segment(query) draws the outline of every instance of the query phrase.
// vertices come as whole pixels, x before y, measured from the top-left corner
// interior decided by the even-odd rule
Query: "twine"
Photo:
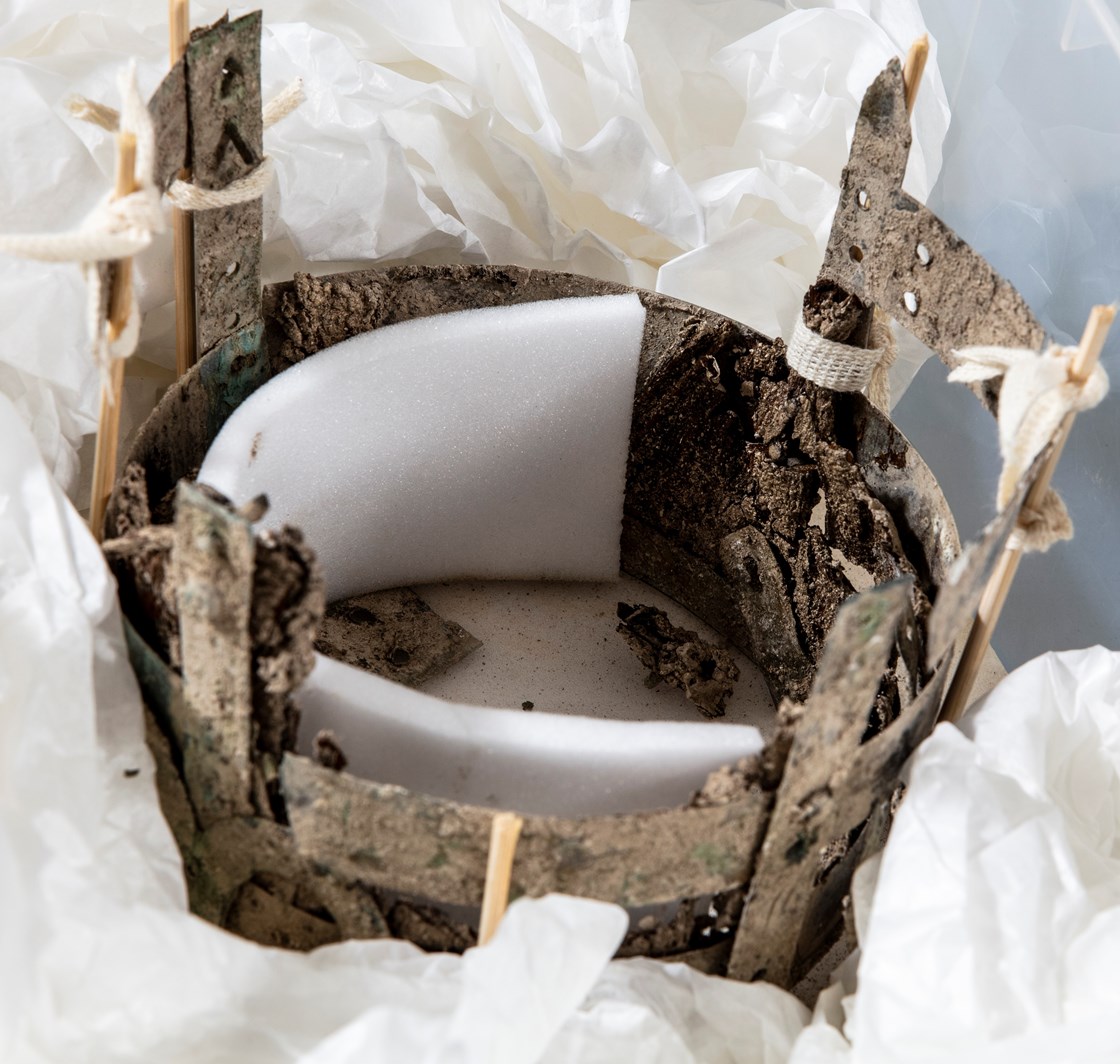
[[[153,185],[154,134],[150,115],[137,87],[135,63],[131,63],[118,77],[123,107],[116,121],[119,128],[136,136],[135,192],[119,198],[105,197],[74,232],[60,233],[0,235],[0,250],[16,256],[48,262],[77,261],[87,285],[87,321],[94,360],[106,382],[111,361],[131,356],[137,345],[140,325],[139,309],[133,293],[126,322],[118,337],[110,338],[100,268],[100,263],[133,257],[150,245],[153,233],[164,230],[159,191]]]
[[[206,189],[178,178],[167,191],[168,199],[178,208],[185,211],[200,211],[234,206],[260,198],[273,178],[272,159],[266,155],[252,171],[221,189]],[[263,106],[262,113],[263,128],[269,128],[294,111],[304,101],[303,79],[297,77]],[[112,131],[118,127],[120,115],[111,108],[79,95],[73,95],[65,102],[72,116]]]
[[[110,337],[100,264],[130,258],[149,247],[154,233],[163,232],[164,224],[159,191],[152,181],[155,157],[154,130],[149,110],[138,89],[134,61],[118,77],[122,106],[120,111],[80,96],[71,96],[66,103],[71,114],[111,132],[121,130],[136,135],[135,191],[119,199],[109,196],[99,203],[76,230],[64,233],[0,234],[0,252],[45,262],[78,262],[87,287],[87,322],[93,357],[105,386],[111,362],[131,356],[138,344],[141,317],[133,289],[125,324],[117,337]],[[207,190],[176,180],[167,195],[182,210],[204,210],[234,205],[261,197],[272,177],[272,163],[267,155],[253,171],[222,189]],[[291,113],[304,99],[302,79],[296,78],[264,107],[262,117],[267,128]]]
[[[116,109],[75,93],[66,99],[65,105],[73,117],[97,126],[109,132],[116,132],[119,126],[120,114]],[[305,97],[302,78],[297,77],[263,106],[262,112],[263,127],[267,129],[294,111],[303,101]]]
[[[262,110],[263,128],[268,129],[291,113],[304,101],[305,97],[302,78],[297,77],[280,91],[277,95],[265,104]]]
[[[95,125],[108,132],[116,132],[119,126],[120,114],[116,109],[79,95],[71,95],[65,102],[67,108],[72,116],[88,123]]]
[[[1083,384],[1069,378],[1078,348],[1051,345],[1045,353],[1024,349],[981,346],[954,351],[959,364],[950,374],[948,380],[969,383],[1003,377],[997,413],[1000,447],[1003,464],[997,491],[997,506],[1004,509],[1034,461],[1053,438],[1068,414],[1093,408],[1102,401],[1109,388],[1108,376],[1099,362]],[[1024,551],[1044,551],[1057,541],[1072,538],[1074,527],[1064,504],[1054,489],[1048,489],[1037,509],[1023,510],[1011,544]]]
[[[209,189],[178,179],[172,183],[167,194],[169,200],[178,208],[185,211],[200,211],[233,206],[260,198],[266,190],[273,176],[272,159],[265,155],[259,164],[249,173],[220,189]]]
[[[799,316],[786,352],[787,363],[802,376],[826,388],[842,392],[865,391],[873,404],[885,412],[890,408],[889,369],[897,357],[897,349],[888,319],[876,309],[873,313],[868,348],[862,348],[826,339],[805,325],[803,316]]]

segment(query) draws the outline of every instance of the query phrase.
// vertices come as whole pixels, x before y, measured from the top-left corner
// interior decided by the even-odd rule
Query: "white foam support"
[[[575,817],[603,813],[622,813],[684,804],[702,784],[708,773],[728,760],[756,753],[763,747],[760,733],[752,727],[699,722],[624,721],[458,704],[439,699],[323,657],[298,697],[306,736],[328,727],[335,732],[355,774],[469,804],[515,809],[521,812]],[[370,709],[375,706],[376,724],[372,725]]]
[[[645,314],[636,294],[551,301],[433,316],[362,334],[315,355],[278,376],[237,408],[212,445],[198,477],[240,503],[264,491],[271,500],[267,524],[290,523],[301,527],[322,561],[331,599],[375,589],[457,578],[610,579],[617,575],[629,426]]]
[[[466,578],[616,580],[629,430],[645,314],[636,295],[561,300],[429,317],[358,336],[293,366],[253,394],[229,419],[204,461],[199,478],[241,504],[263,491],[271,501],[267,524],[301,526],[321,560],[331,598],[396,586]],[[335,730],[356,774],[464,802],[569,816],[617,813],[681,804],[716,767],[761,750],[762,738],[753,726],[701,722],[621,721],[474,706],[444,701],[322,657],[296,697],[302,713],[301,749],[321,727]]]

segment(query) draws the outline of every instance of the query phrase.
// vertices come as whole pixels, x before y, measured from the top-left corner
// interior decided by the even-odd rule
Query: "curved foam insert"
[[[762,750],[762,737],[755,727],[699,722],[622,721],[465,705],[445,701],[326,658],[320,658],[308,683],[299,691],[298,701],[308,736],[327,726],[334,731],[348,757],[350,770],[361,776],[469,804],[514,809],[524,813],[571,816],[630,812],[684,804],[715,767]]]
[[[645,314],[636,294],[543,302],[430,316],[356,336],[292,367],[255,392],[232,414],[207,453],[198,477],[240,504],[264,491],[271,501],[267,524],[291,523],[301,528],[322,561],[330,599],[382,588],[457,578],[608,579],[617,575],[630,420]]]
[[[433,316],[364,333],[306,359],[260,388],[234,412],[210,448],[198,477],[240,504],[264,491],[271,501],[266,523],[299,525],[320,557],[331,598],[388,587],[467,577],[600,580],[617,578],[629,430],[645,314],[636,294],[559,300]],[[355,773],[459,801],[561,815],[595,815],[677,805],[686,800],[713,769],[761,750],[762,736],[751,726],[699,722],[623,722],[448,703],[321,656],[296,698],[303,713],[303,738],[324,727],[337,732]]]

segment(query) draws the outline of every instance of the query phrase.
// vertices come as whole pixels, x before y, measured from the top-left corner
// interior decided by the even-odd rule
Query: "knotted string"
[[[160,196],[152,178],[155,154],[154,133],[148,108],[139,93],[134,62],[118,76],[122,105],[118,126],[136,137],[135,191],[118,199],[109,195],[98,204],[75,231],[60,233],[0,235],[0,251],[26,258],[49,262],[78,262],[87,286],[87,321],[94,360],[105,382],[111,361],[127,357],[135,350],[139,335],[140,316],[134,293],[131,298],[126,323],[118,336],[111,338],[99,263],[132,257],[148,247],[154,233],[164,230]]]
[[[169,200],[182,211],[198,211],[234,206],[260,198],[267,189],[273,174],[271,158],[266,155],[252,171],[221,189],[206,189],[177,178],[167,192]],[[269,128],[294,111],[304,101],[303,80],[297,77],[263,106],[262,114],[263,128]],[[66,101],[71,115],[112,132],[118,127],[120,115],[111,108],[82,96],[74,95]]]
[[[1102,401],[1109,388],[1108,376],[1099,362],[1084,383],[1071,379],[1071,370],[1078,348],[1052,345],[1043,353],[1027,349],[982,346],[963,349],[953,352],[959,363],[949,376],[950,381],[969,383],[1003,377],[997,413],[1000,448],[1003,464],[997,492],[997,505],[1001,511],[1009,502],[1034,461],[1053,438],[1068,414],[1093,408]],[[1045,551],[1056,541],[1072,538],[1073,526],[1063,501],[1053,489],[1048,489],[1037,509],[1023,510],[1011,544],[1025,551]]]
[[[139,344],[140,312],[133,292],[126,322],[118,336],[111,337],[106,312],[100,264],[133,257],[150,245],[153,235],[165,229],[159,189],[154,184],[155,143],[152,120],[146,103],[139,94],[134,61],[118,77],[122,103],[120,111],[76,95],[67,101],[71,114],[111,131],[132,132],[136,138],[135,191],[120,198],[107,197],[96,206],[78,228],[70,232],[0,235],[0,252],[45,262],[78,262],[87,286],[87,322],[94,360],[106,385],[111,361],[129,357]],[[267,155],[251,173],[220,190],[206,190],[177,179],[167,196],[183,210],[203,210],[234,205],[261,197],[272,176],[271,160]],[[264,107],[263,119],[266,129],[293,111],[304,99],[302,80],[297,78]]]

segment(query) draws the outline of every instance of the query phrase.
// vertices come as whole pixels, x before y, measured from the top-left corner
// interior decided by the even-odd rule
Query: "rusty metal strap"
[[[991,345],[1040,348],[1046,334],[1019,293],[933,213],[901,189],[912,139],[900,63],[894,59],[867,90],[858,119],[848,164],[843,173],[840,196],[820,278],[878,306],[936,352],[951,366],[956,364],[951,351],[964,346]]]

